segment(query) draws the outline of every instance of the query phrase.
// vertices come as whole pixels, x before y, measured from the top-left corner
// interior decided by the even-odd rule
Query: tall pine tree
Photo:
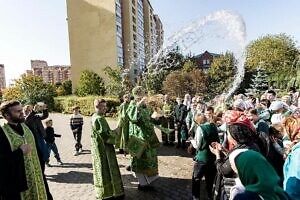
[[[268,83],[267,78],[268,76],[264,68],[261,67],[261,65],[256,69],[256,73],[251,80],[253,82],[250,84],[250,88],[246,90],[249,93],[257,94],[258,95],[262,93],[263,92],[268,89]]]

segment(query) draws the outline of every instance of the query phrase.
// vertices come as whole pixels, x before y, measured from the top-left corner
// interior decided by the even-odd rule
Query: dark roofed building
[[[204,69],[202,70],[206,71],[210,68],[211,64],[213,61],[213,59],[220,56],[220,54],[211,53],[207,51],[204,52],[204,53],[194,56],[193,58],[200,69]]]

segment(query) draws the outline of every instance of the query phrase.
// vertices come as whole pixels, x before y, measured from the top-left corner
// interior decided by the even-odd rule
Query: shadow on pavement
[[[50,181],[59,183],[63,183],[80,184],[93,184],[93,173],[86,172],[82,172],[70,171],[71,172],[63,173],[59,173],[55,175],[46,175],[47,180]]]
[[[183,179],[166,177],[160,177],[155,181],[150,185],[152,185],[154,189],[150,191],[140,191],[137,189],[138,185],[138,183],[137,179],[132,176],[131,174],[126,174],[128,175],[122,175],[126,198],[126,200],[132,199],[157,200],[155,199],[162,200],[169,200],[173,199],[184,200],[190,200],[191,198],[191,180],[187,179]]]
[[[62,165],[53,165],[53,167],[68,168],[87,168],[92,169],[92,164],[90,163],[65,163]]]
[[[161,145],[158,149],[157,154],[158,152],[158,156],[173,156],[188,157],[192,158],[192,156],[188,154],[186,149],[178,148],[176,148],[174,144],[174,146],[165,146]]]
[[[81,155],[82,153],[82,155],[87,154],[91,154],[91,150],[81,150],[83,151],[79,154]]]

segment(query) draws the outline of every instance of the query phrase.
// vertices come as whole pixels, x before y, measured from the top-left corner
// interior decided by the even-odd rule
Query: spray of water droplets
[[[231,49],[235,56],[238,62],[237,65],[237,71],[234,78],[232,85],[229,90],[225,95],[225,99],[228,99],[235,91],[240,85],[243,79],[245,70],[244,69],[245,56],[244,55],[246,33],[246,29],[245,24],[241,16],[234,12],[223,10],[217,11],[203,18],[194,21],[173,34],[165,43],[164,45],[158,52],[149,62],[147,66],[154,71],[158,72],[163,69],[167,68],[171,68],[175,65],[180,64],[170,58],[170,53],[176,51],[176,49],[180,48],[180,50],[183,54],[187,54],[196,45],[200,45],[207,40],[212,39],[216,39],[229,40],[234,41],[235,48]],[[215,27],[213,30],[210,28]],[[222,29],[218,29],[219,26]]]

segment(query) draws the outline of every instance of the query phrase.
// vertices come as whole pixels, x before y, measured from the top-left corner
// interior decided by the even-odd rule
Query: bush
[[[98,95],[104,95],[105,93],[105,87],[103,79],[96,73],[92,71],[86,70],[85,70],[81,73],[78,85],[78,87],[76,90],[76,94],[79,96]]]
[[[107,116],[112,117],[116,117],[118,106],[120,105],[120,101],[119,98],[115,97],[110,97],[90,96],[83,97],[71,96],[65,96],[63,97],[56,97],[54,100],[55,104],[54,105],[54,111],[62,113],[72,113],[72,107],[75,106],[79,106],[81,111],[82,116],[83,115],[90,116],[95,112],[94,108],[93,103],[96,98],[102,98],[106,100],[107,104]]]

